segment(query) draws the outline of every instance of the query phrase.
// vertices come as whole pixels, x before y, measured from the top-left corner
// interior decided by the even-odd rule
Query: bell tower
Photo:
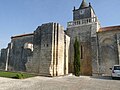
[[[99,29],[100,28],[100,24],[96,15],[93,8],[92,7],[90,3],[89,4],[85,1],[87,0],[82,0],[82,2],[78,9],[74,7],[73,12],[73,21],[71,21],[67,23],[67,27],[66,34],[71,37],[70,41],[70,45],[69,62],[69,71],[70,73],[74,73],[74,49],[73,45],[74,46],[75,39],[77,36],[78,42],[79,40],[80,56],[81,67],[80,65],[81,72],[81,75],[92,75],[93,73],[97,73],[99,71],[98,68],[98,54],[97,56],[98,52],[98,48],[97,44],[98,46],[97,39],[97,33],[96,33]]]
[[[82,19],[89,18],[96,17],[95,13],[90,3],[89,4],[85,1],[87,0],[82,0],[82,2],[79,8],[77,10],[74,6],[73,13],[73,21],[79,20]]]

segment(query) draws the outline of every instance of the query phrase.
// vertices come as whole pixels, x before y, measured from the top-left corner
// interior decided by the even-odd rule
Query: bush
[[[22,73],[18,73],[18,75],[17,73],[15,77],[12,78],[20,79],[24,79],[24,75]]]
[[[75,76],[80,76],[80,54],[79,47],[79,43],[77,39],[77,37],[76,37],[74,45],[74,72]]]

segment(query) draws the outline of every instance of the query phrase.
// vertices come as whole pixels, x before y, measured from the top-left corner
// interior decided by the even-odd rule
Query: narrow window
[[[81,56],[80,54],[82,60],[83,58],[83,46],[81,44],[81,48],[80,52]]]

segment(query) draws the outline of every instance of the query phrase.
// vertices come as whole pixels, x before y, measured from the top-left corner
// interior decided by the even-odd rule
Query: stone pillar
[[[99,44],[97,32],[100,26],[99,25],[97,21],[96,23],[92,24],[91,33],[91,41],[92,55],[91,53],[92,57],[92,74],[95,75],[99,75],[99,50],[98,46],[99,48]]]
[[[96,37],[92,37],[91,44],[92,52],[91,56],[92,54],[92,75],[100,74],[99,73],[99,68],[98,55],[98,49],[97,38]]]
[[[64,74],[68,74],[68,64],[69,56],[70,44],[70,37],[66,35],[63,37],[65,38],[64,43],[65,41],[64,50]]]
[[[118,63],[120,66],[120,34],[117,34],[117,40],[118,52],[118,59],[119,57],[118,61],[119,59]]]
[[[57,45],[58,47],[56,40],[57,42],[57,24],[54,24],[53,28],[54,26],[53,30],[53,34],[52,38],[53,36],[52,42],[53,46],[52,44],[52,50],[53,56],[52,54],[53,62],[53,76],[56,76],[57,74],[57,66],[56,61],[57,55],[56,57],[57,52],[56,54]]]
[[[9,55],[9,48],[7,48],[7,56],[6,60],[5,71],[9,70],[8,69],[8,65]]]

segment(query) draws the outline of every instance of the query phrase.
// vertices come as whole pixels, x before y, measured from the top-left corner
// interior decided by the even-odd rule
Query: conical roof
[[[80,9],[87,7],[88,7],[88,5],[86,1],[87,0],[82,0],[82,2],[80,6]]]

